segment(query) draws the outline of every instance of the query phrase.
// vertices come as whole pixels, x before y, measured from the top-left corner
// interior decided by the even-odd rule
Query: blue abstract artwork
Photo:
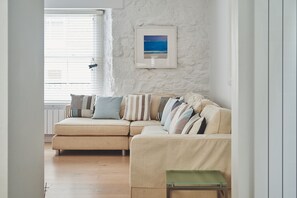
[[[168,36],[166,35],[144,35],[144,58],[147,59],[152,59],[150,58],[159,59],[167,59],[168,49]]]

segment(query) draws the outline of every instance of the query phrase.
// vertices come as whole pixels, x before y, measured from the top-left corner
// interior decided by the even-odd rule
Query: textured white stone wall
[[[104,94],[109,96],[113,94],[111,91],[111,87],[113,83],[112,70],[113,66],[112,63],[113,59],[112,44],[112,13],[111,15],[112,11],[111,9],[107,9],[105,10],[104,19],[104,64],[103,68],[104,74],[104,82],[100,82],[104,84]]]
[[[109,93],[116,95],[120,95],[129,93],[152,92],[162,92],[182,94],[189,91],[199,92],[205,95],[209,95],[209,61],[210,63],[209,50],[208,17],[207,9],[209,0],[125,0],[124,9],[116,9],[112,11],[112,23],[113,53],[112,68],[110,72],[112,76],[110,77],[111,83]],[[177,26],[178,32],[178,65],[177,69],[136,69],[134,61],[134,43],[135,27],[146,25],[172,25]]]

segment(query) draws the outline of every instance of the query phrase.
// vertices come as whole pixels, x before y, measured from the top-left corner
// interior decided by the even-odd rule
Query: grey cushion
[[[93,115],[93,111],[95,99],[95,95],[91,96],[85,95],[77,95],[71,94],[71,117],[84,117],[91,118]]]
[[[165,106],[170,98],[171,97],[161,97],[159,106],[158,110],[158,114],[157,115],[156,120],[161,121],[162,116]]]

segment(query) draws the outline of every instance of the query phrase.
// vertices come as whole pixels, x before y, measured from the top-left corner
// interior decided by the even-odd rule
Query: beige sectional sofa
[[[55,135],[52,140],[52,148],[57,151],[59,155],[61,150],[122,150],[123,155],[125,155],[125,151],[129,150],[129,144],[133,136],[140,134],[144,126],[156,125],[160,125],[160,122],[156,120],[157,115],[161,97],[164,96],[173,96],[170,94],[152,94],[151,106],[150,115],[152,120],[148,121],[134,121],[132,122],[124,120],[104,119],[80,118],[70,118],[70,106],[66,106],[66,116],[67,118],[55,124]],[[124,100],[123,100],[120,113],[120,117],[123,117],[125,107]]]
[[[200,113],[206,120],[207,124],[204,135],[191,135],[169,134],[164,130],[159,121],[155,120],[157,116],[160,100],[163,95],[157,94],[152,94],[151,109],[151,121],[142,121],[108,120],[85,118],[68,118],[56,124],[55,129],[55,135],[53,138],[52,147],[59,152],[61,150],[122,150],[124,155],[126,150],[130,150],[130,176],[131,198],[161,198],[166,196],[165,174],[166,170],[219,170],[224,173],[229,185],[231,184],[231,111],[220,107],[214,103],[206,99],[202,99],[199,94],[190,93],[185,95],[185,102],[192,105],[196,113]],[[198,197],[211,198],[216,197],[216,192],[176,191],[172,196],[176,198],[189,197]],[[121,118],[123,115],[125,107],[122,102],[121,111]]]

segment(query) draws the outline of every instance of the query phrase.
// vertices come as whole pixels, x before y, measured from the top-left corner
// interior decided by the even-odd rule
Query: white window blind
[[[45,14],[45,59],[44,94],[44,100],[49,102],[58,101],[70,101],[70,94],[100,94],[103,82],[102,61],[102,51],[103,41],[102,37],[103,33],[102,28],[102,12],[94,14]],[[96,63],[98,66],[92,69],[87,66],[94,63]]]

